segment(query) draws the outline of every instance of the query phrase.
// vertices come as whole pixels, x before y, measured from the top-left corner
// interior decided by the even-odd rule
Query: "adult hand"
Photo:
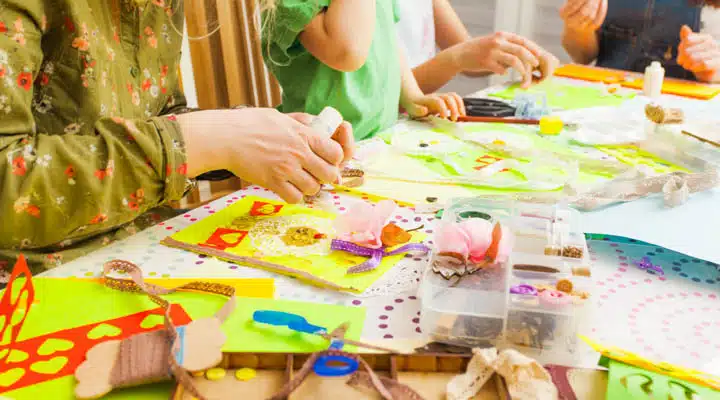
[[[596,31],[601,27],[607,15],[608,5],[608,0],[569,0],[560,8],[560,16],[563,20],[568,28],[578,31]]]
[[[444,93],[440,94],[434,94],[418,96],[407,100],[403,106],[410,116],[414,118],[419,118],[431,115],[438,115],[444,118],[449,118],[454,121],[457,121],[458,117],[466,115],[463,99],[457,93]]]
[[[695,33],[687,26],[682,26],[680,33],[681,41],[678,50],[678,56],[677,61],[679,65],[695,74],[698,80],[705,82],[712,82],[715,78],[720,67],[720,47],[715,39],[710,34]]]
[[[344,121],[332,137],[342,148],[343,152],[343,164],[352,159],[355,149],[355,144],[352,127],[350,123],[346,121]],[[310,126],[316,117],[310,114],[304,113],[289,113],[288,115],[304,125]]]
[[[309,122],[308,116],[299,114],[285,115],[273,109],[259,108],[249,108],[237,110],[209,110],[177,116],[185,139],[189,175],[193,176],[209,170],[227,169],[243,180],[270,189],[288,202],[295,203],[302,201],[304,195],[314,195],[319,191],[322,183],[334,183],[340,178],[340,164],[349,156],[339,142],[315,132],[302,122]],[[335,135],[346,148],[352,148],[350,125],[344,124]]]
[[[527,88],[533,81],[535,71],[539,73],[538,79],[542,80],[552,75],[559,62],[557,58],[532,41],[516,34],[503,32],[497,32],[491,35],[475,38],[459,44],[457,62],[460,69],[467,72],[475,72],[488,71],[498,74],[505,74],[509,68],[515,69],[522,77],[522,87]]]

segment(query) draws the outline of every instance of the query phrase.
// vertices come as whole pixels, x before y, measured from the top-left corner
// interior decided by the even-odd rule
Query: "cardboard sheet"
[[[377,269],[363,273],[349,274],[348,269],[366,261],[367,257],[356,256],[346,252],[330,251],[330,242],[334,234],[333,222],[336,214],[318,209],[251,196],[245,198],[218,212],[163,240],[163,244],[201,254],[205,254],[242,264],[296,277],[310,283],[339,290],[362,292],[405,256],[402,254],[384,257]],[[288,244],[288,236],[296,229],[307,229],[314,234],[299,245]],[[418,243],[424,238],[424,234],[414,232],[412,242]]]

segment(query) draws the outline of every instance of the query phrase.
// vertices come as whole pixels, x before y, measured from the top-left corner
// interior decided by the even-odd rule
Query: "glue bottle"
[[[644,95],[651,99],[659,98],[661,94],[665,71],[659,61],[654,61],[645,69],[644,80]]]
[[[313,130],[329,138],[333,135],[343,122],[343,116],[335,109],[327,105],[312,122],[310,126]],[[313,202],[313,196],[305,196],[304,199],[307,204]],[[331,187],[323,184],[322,189],[331,189]],[[338,176],[338,184],[342,183],[342,177]]]
[[[313,121],[310,126],[314,130],[328,137],[331,137],[343,122],[343,117],[337,110],[329,106],[323,109],[320,113]]]

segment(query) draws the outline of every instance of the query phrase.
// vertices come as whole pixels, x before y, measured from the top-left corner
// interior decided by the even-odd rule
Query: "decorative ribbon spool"
[[[651,121],[658,124],[679,124],[684,122],[684,114],[682,109],[674,108],[663,108],[662,106],[655,104],[648,104],[645,108],[646,117]]]

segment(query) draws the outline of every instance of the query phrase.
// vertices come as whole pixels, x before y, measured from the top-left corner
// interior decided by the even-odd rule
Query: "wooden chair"
[[[190,40],[190,50],[199,107],[204,109],[225,108],[241,105],[248,105],[258,107],[273,107],[280,103],[280,87],[263,63],[260,40],[260,18],[257,12],[257,0],[188,0],[185,9],[187,33],[191,38],[205,37],[216,29],[219,30],[205,39]],[[199,188],[189,195],[181,206],[187,208],[192,208],[243,188],[239,179],[234,178],[225,181],[213,182],[199,182]]]

